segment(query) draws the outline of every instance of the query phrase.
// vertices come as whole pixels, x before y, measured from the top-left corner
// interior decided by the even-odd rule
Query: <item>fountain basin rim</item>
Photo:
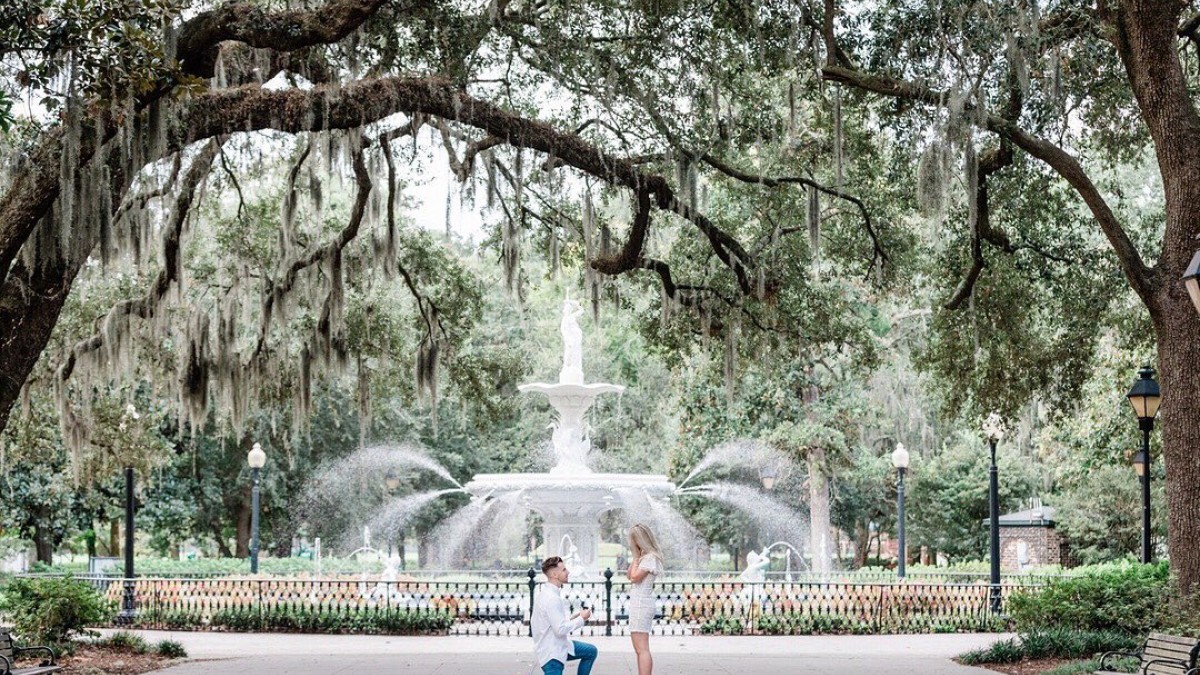
[[[595,396],[606,393],[622,393],[626,388],[622,385],[606,383],[577,384],[567,383],[530,383],[518,385],[518,390],[524,393],[542,393],[548,395],[579,396]]]
[[[560,490],[612,490],[626,488],[639,488],[658,493],[671,493],[675,491],[675,485],[665,475],[647,474],[591,473],[570,474],[554,473],[509,473],[507,474],[479,474],[463,487],[470,492],[483,491],[496,489],[510,491],[532,488],[543,490],[549,489]]]

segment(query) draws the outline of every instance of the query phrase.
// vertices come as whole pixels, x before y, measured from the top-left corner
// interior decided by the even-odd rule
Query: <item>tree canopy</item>
[[[142,381],[191,430],[215,421],[242,437],[256,412],[290,404],[297,430],[309,416],[314,379],[354,374],[358,410],[368,428],[372,398],[411,370],[416,394],[433,412],[447,385],[488,400],[490,366],[471,361],[469,346],[490,289],[423,224],[406,223],[405,201],[440,155],[461,188],[459,198],[485,212],[483,252],[500,262],[504,287],[519,302],[543,274],[574,273],[596,312],[632,293],[661,298],[656,317],[641,303],[646,333],[674,365],[707,349],[734,393],[742,363],[787,364],[792,393],[816,407],[839,376],[866,377],[900,341],[909,340],[919,367],[945,385],[943,415],[964,422],[992,408],[1016,416],[1033,400],[1060,416],[1073,414],[1107,339],[1158,359],[1164,391],[1162,434],[1171,561],[1186,588],[1200,579],[1200,406],[1198,318],[1178,280],[1195,247],[1199,120],[1190,90],[1196,24],[1189,2],[999,2],[957,0],[935,3],[505,1],[480,3],[335,0],[313,6],[128,1],[103,4],[16,2],[0,13],[0,111],[5,159],[0,198],[0,425],[8,427],[23,390],[41,389],[56,402],[64,443],[77,455],[104,434],[103,399]]]

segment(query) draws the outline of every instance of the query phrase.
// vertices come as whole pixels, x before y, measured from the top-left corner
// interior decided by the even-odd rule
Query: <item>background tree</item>
[[[1088,263],[1077,254],[1061,255],[1047,244],[1068,231],[1044,213],[1024,224],[997,220],[1023,199],[1005,199],[1005,183],[1029,196],[1037,184],[1069,187],[1090,216],[1094,241],[1103,236],[1104,247],[1091,247],[1118,268],[1151,320],[1163,385],[1162,423],[1172,565],[1186,594],[1200,583],[1200,463],[1192,450],[1200,439],[1200,397],[1193,386],[1200,362],[1200,344],[1194,338],[1200,321],[1179,282],[1200,233],[1193,211],[1198,188],[1192,178],[1200,166],[1195,143],[1200,124],[1180,46],[1195,37],[1192,2],[1150,2],[1001,4],[985,2],[942,3],[909,8],[879,3],[850,18],[835,0],[826,0],[820,12],[807,15],[809,25],[823,37],[822,78],[862,92],[894,98],[901,104],[892,124],[936,139],[929,145],[927,171],[935,174],[949,151],[962,155],[970,214],[957,227],[968,247],[959,248],[963,281],[944,304],[946,309],[973,308],[967,317],[941,312],[944,322],[990,321],[986,354],[1000,355],[1022,341],[1003,329],[996,318],[1035,317],[1052,308],[1060,325],[1082,329],[1083,343],[1095,350],[1100,323],[1083,317],[1095,317],[1110,284],[1099,279],[1056,297],[1040,294],[1031,311],[999,313],[979,302],[1015,297],[1024,279],[1008,272],[1025,257],[1059,258],[1070,274],[1088,276]],[[1053,341],[989,370],[985,359],[958,360],[944,372],[982,379],[989,388],[1004,382],[989,398],[1064,383],[1063,372],[1036,358],[1055,349]],[[1137,222],[1097,166],[1145,159],[1156,167],[1152,201],[1163,208],[1153,222]]]

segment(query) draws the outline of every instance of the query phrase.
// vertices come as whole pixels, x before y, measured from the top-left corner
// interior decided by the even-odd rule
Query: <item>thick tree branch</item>
[[[115,223],[121,220],[129,212],[136,209],[143,209],[153,200],[167,195],[173,192],[176,186],[176,180],[181,169],[182,153],[176,153],[172,162],[171,172],[160,187],[144,192],[132,197],[127,195],[113,216],[112,221]]]
[[[616,254],[609,256],[600,256],[591,261],[591,266],[599,272],[610,275],[618,275],[636,268],[639,264],[650,223],[651,197],[647,190],[640,190],[636,192],[637,200],[636,210],[630,232],[622,249]]]
[[[265,355],[268,334],[276,304],[282,302],[287,293],[291,291],[302,271],[341,252],[348,244],[356,238],[363,220],[373,185],[363,157],[363,150],[354,151],[352,162],[357,191],[348,223],[334,239],[321,246],[316,247],[307,254],[296,259],[286,269],[280,279],[268,282],[267,287],[264,291],[262,312],[257,343],[251,358],[251,363]]]
[[[433,123],[439,130],[452,172],[460,182],[465,182],[471,173],[474,161],[479,153],[496,146],[504,144],[504,139],[494,136],[487,136],[481,139],[468,142],[461,161],[458,157],[453,142],[453,132],[445,120],[439,119]]]
[[[1074,156],[1051,142],[1026,132],[1014,123],[998,115],[985,114],[981,127],[1011,141],[1016,146],[1048,165],[1072,186],[1088,207],[1108,240],[1131,286],[1148,306],[1153,306],[1154,272],[1148,267],[1100,192]],[[837,66],[828,66],[822,70],[825,79],[846,84],[867,91],[895,98],[921,102],[933,106],[944,107],[949,98],[946,94],[914,83]],[[967,114],[967,119],[977,119],[974,114]]]
[[[219,151],[220,141],[214,139],[208,142],[192,161],[177,188],[177,196],[168,227],[163,238],[163,267],[143,297],[121,301],[106,313],[105,322],[128,316],[148,319],[153,317],[161,300],[177,281],[181,270],[180,259],[180,248],[183,226],[189,214],[196,191],[201,183],[209,173],[213,162]],[[79,358],[105,345],[104,331],[98,331],[91,336],[78,342],[71,350],[58,372],[60,383],[68,380],[74,371]]]
[[[340,41],[370,18],[388,0],[336,0],[316,9],[268,12],[258,5],[247,2],[231,3],[200,14],[184,23],[180,29],[177,52],[183,73],[208,78],[213,76],[220,43],[224,41],[238,41],[257,48],[267,48],[277,51],[293,51],[319,44],[330,44]]]
[[[882,245],[880,238],[874,227],[870,214],[864,202],[859,198],[844,191],[829,187],[810,178],[802,176],[768,176],[747,173],[730,165],[707,153],[696,153],[691,156],[704,162],[721,173],[744,183],[775,187],[790,184],[795,184],[811,187],[819,192],[850,203],[855,206],[860,213],[867,233],[872,242],[873,250],[872,265],[878,259],[886,263],[891,258]]]
[[[425,4],[414,0],[336,0],[318,9],[269,13],[248,2],[231,3],[195,16],[180,27],[176,43],[176,56],[184,73],[196,76],[211,77],[221,41],[237,40],[252,46],[287,52],[341,40],[368,19],[386,2],[391,1],[398,15],[411,14],[422,10]],[[0,198],[0,284],[4,281],[17,254],[38,222],[50,209],[60,192],[59,169],[63,146],[63,127],[58,127],[45,133],[22,170]],[[100,106],[102,112],[97,124],[84,125],[78,151],[80,166],[90,161],[97,148],[112,138],[120,124],[119,116],[139,114],[147,108],[160,105],[175,86],[176,82],[164,82],[162,86],[140,99],[135,110],[123,110],[112,116],[109,105]]]
[[[1174,284],[1185,268],[1192,254],[1194,238],[1200,235],[1200,223],[1195,216],[1195,172],[1200,163],[1200,114],[1193,98],[1191,85],[1184,70],[1176,44],[1176,32],[1180,14],[1191,3],[1177,2],[1118,2],[1107,18],[1115,43],[1143,119],[1154,143],[1154,150],[1162,178],[1166,207],[1166,223],[1158,266],[1164,284]],[[1159,314],[1159,303],[1146,301],[1153,314]]]
[[[1191,41],[1200,43],[1200,37],[1197,32],[1200,31],[1200,11],[1193,14],[1179,26],[1176,32],[1177,36]]]
[[[442,78],[382,78],[351,83],[335,91],[321,87],[306,91],[292,90],[272,91],[249,87],[211,93],[194,99],[185,108],[179,128],[187,131],[174,142],[184,144],[216,135],[272,128],[290,133],[337,128],[353,128],[398,112],[419,113],[439,117],[476,128],[509,144],[543,152],[580,171],[635,191],[645,190],[652,195],[655,206],[682,216],[704,234],[715,254],[733,271],[744,293],[753,294],[750,272],[755,262],[738,241],[678,199],[664,177],[643,172],[636,165],[608,153],[573,134],[562,132],[543,122],[525,118],[468,95],[451,82]]]

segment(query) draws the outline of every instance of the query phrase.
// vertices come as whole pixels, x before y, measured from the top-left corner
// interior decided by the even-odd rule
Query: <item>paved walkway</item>
[[[244,675],[333,675],[392,675],[400,673],[451,675],[527,675],[531,664],[531,644],[528,639],[495,637],[408,637],[141,631],[147,640],[176,639],[184,644],[192,661],[157,672],[163,675],[211,675],[216,672]],[[949,659],[967,650],[990,644],[1000,635],[956,635],[747,637],[652,637],[656,674],[685,674],[790,675],[804,673],[846,675],[869,672],[875,675],[971,675],[991,672],[955,664]],[[589,638],[601,651],[593,675],[637,674],[629,638]]]

